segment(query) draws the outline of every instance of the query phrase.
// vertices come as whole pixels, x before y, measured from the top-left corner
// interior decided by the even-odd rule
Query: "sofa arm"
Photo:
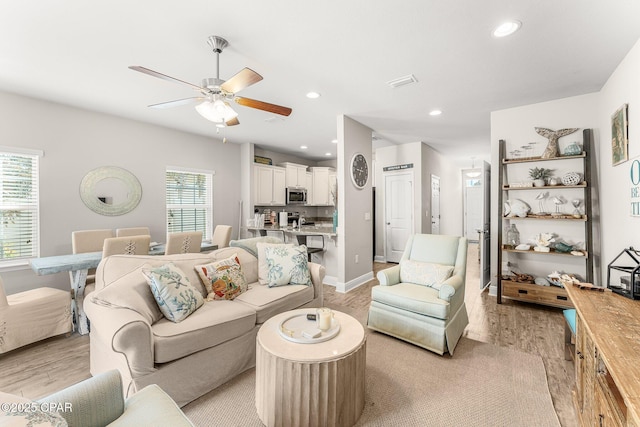
[[[456,276],[452,276],[442,283],[439,292],[439,298],[448,301],[450,301],[455,294],[462,288],[463,284],[462,278],[458,275],[454,275]]]
[[[382,270],[377,273],[377,277],[379,281],[381,286],[391,286],[400,283],[400,265],[395,265],[397,266],[392,267]]]
[[[325,267],[319,264],[310,262],[308,265],[312,282],[314,287],[314,298],[322,300],[323,298],[323,282],[326,272]]]
[[[39,400],[40,403],[47,403],[53,412],[55,408],[59,414],[64,417],[69,426],[106,426],[121,416],[124,411],[125,405],[123,395],[121,378],[118,370],[113,370],[98,375],[76,384]]]
[[[122,308],[112,308],[99,305],[85,299],[85,310],[91,323],[91,340],[101,340],[102,348],[110,349],[114,352],[123,354],[129,369],[129,373],[122,373],[126,377],[136,378],[154,372],[154,344],[151,326],[143,316],[133,310]],[[115,362],[109,369],[119,366]],[[104,360],[109,355],[99,355]]]

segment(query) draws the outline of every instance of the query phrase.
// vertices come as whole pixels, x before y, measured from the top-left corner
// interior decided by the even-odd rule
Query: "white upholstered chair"
[[[218,249],[228,247],[231,237],[232,227],[227,225],[217,225],[214,230],[212,238],[212,244],[218,245]]]
[[[2,279],[0,277],[0,354],[7,352],[16,348],[58,335],[72,332],[71,303],[71,295],[69,291],[45,287],[25,291],[6,296]]]
[[[116,229],[116,237],[136,236],[141,235],[150,235],[150,229],[147,227],[132,227],[130,228],[120,228]]]
[[[105,258],[111,255],[146,255],[149,253],[150,239],[150,235],[138,235],[136,236],[114,237],[106,239],[104,242],[102,258]]]
[[[104,239],[113,237],[113,230],[109,229],[97,229],[93,230],[82,230],[72,232],[72,253],[74,254],[96,252],[101,252],[103,249]],[[89,269],[86,281],[85,294],[86,295],[94,290],[95,274],[95,269]]]
[[[165,251],[166,255],[190,253],[199,253],[201,249],[203,234],[200,230],[195,232],[180,232],[168,233]]]
[[[422,347],[442,355],[448,351],[451,355],[469,321],[464,300],[466,271],[467,241],[465,237],[442,235],[416,234],[409,238],[399,265],[377,272],[380,285],[372,287],[372,297],[368,317],[368,327]]]

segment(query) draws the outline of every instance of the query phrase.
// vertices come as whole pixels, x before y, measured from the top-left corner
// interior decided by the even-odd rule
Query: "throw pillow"
[[[143,268],[142,273],[146,278],[158,305],[163,314],[167,319],[176,323],[182,321],[201,306],[204,302],[203,298],[199,291],[192,285],[182,270],[181,270],[172,263],[169,263],[159,267],[149,268]]]
[[[257,249],[258,267],[258,282],[263,285],[270,283],[269,282],[268,276],[269,268],[265,256],[265,250],[270,247],[293,247],[293,244],[277,243],[268,243],[260,242],[256,244]]]
[[[451,276],[455,267],[447,265],[408,260],[402,260],[400,263],[400,278],[401,282],[413,283],[434,288],[439,290],[443,282]]]
[[[265,259],[268,266],[267,278],[269,287],[279,286],[291,284],[294,285],[312,285],[307,259],[307,249],[305,245],[298,246],[288,245],[276,245],[265,248]]]
[[[236,240],[232,240],[228,243],[230,247],[238,247],[244,249],[250,253],[255,257],[258,258],[257,243],[283,243],[282,239],[276,237],[270,236],[259,236],[261,237],[256,237]]]
[[[228,258],[202,265],[196,265],[195,268],[199,275],[207,291],[207,300],[232,300],[237,296],[248,289],[247,283],[243,272],[237,254]]]

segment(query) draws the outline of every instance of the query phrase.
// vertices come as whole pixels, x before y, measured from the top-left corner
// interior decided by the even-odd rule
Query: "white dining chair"
[[[165,255],[191,253],[198,253],[201,251],[201,247],[203,235],[203,231],[197,231],[195,232],[180,232],[168,233],[165,251]]]
[[[102,258],[105,258],[109,256],[118,254],[123,255],[146,255],[149,253],[150,239],[150,235],[138,235],[136,236],[114,237],[103,240],[104,242]]]
[[[104,240],[113,237],[113,229],[95,229],[93,230],[81,230],[72,232],[72,253],[74,254],[96,252],[101,252],[103,249]],[[87,276],[85,290],[85,295],[93,291],[95,287],[95,269],[89,269]]]
[[[228,247],[231,237],[232,230],[232,226],[226,225],[217,225],[214,230],[212,238],[212,244],[217,245],[218,249]]]
[[[130,228],[120,228],[116,229],[116,237],[134,236],[143,235],[150,235],[150,229],[147,227],[132,227]]]

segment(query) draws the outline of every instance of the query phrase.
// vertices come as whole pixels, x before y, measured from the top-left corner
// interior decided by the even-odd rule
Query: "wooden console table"
[[[576,322],[576,341],[575,356],[576,382],[573,394],[575,409],[582,426],[617,426],[640,427],[640,301],[634,301],[608,291],[603,292],[567,287],[567,292],[577,311]]]

